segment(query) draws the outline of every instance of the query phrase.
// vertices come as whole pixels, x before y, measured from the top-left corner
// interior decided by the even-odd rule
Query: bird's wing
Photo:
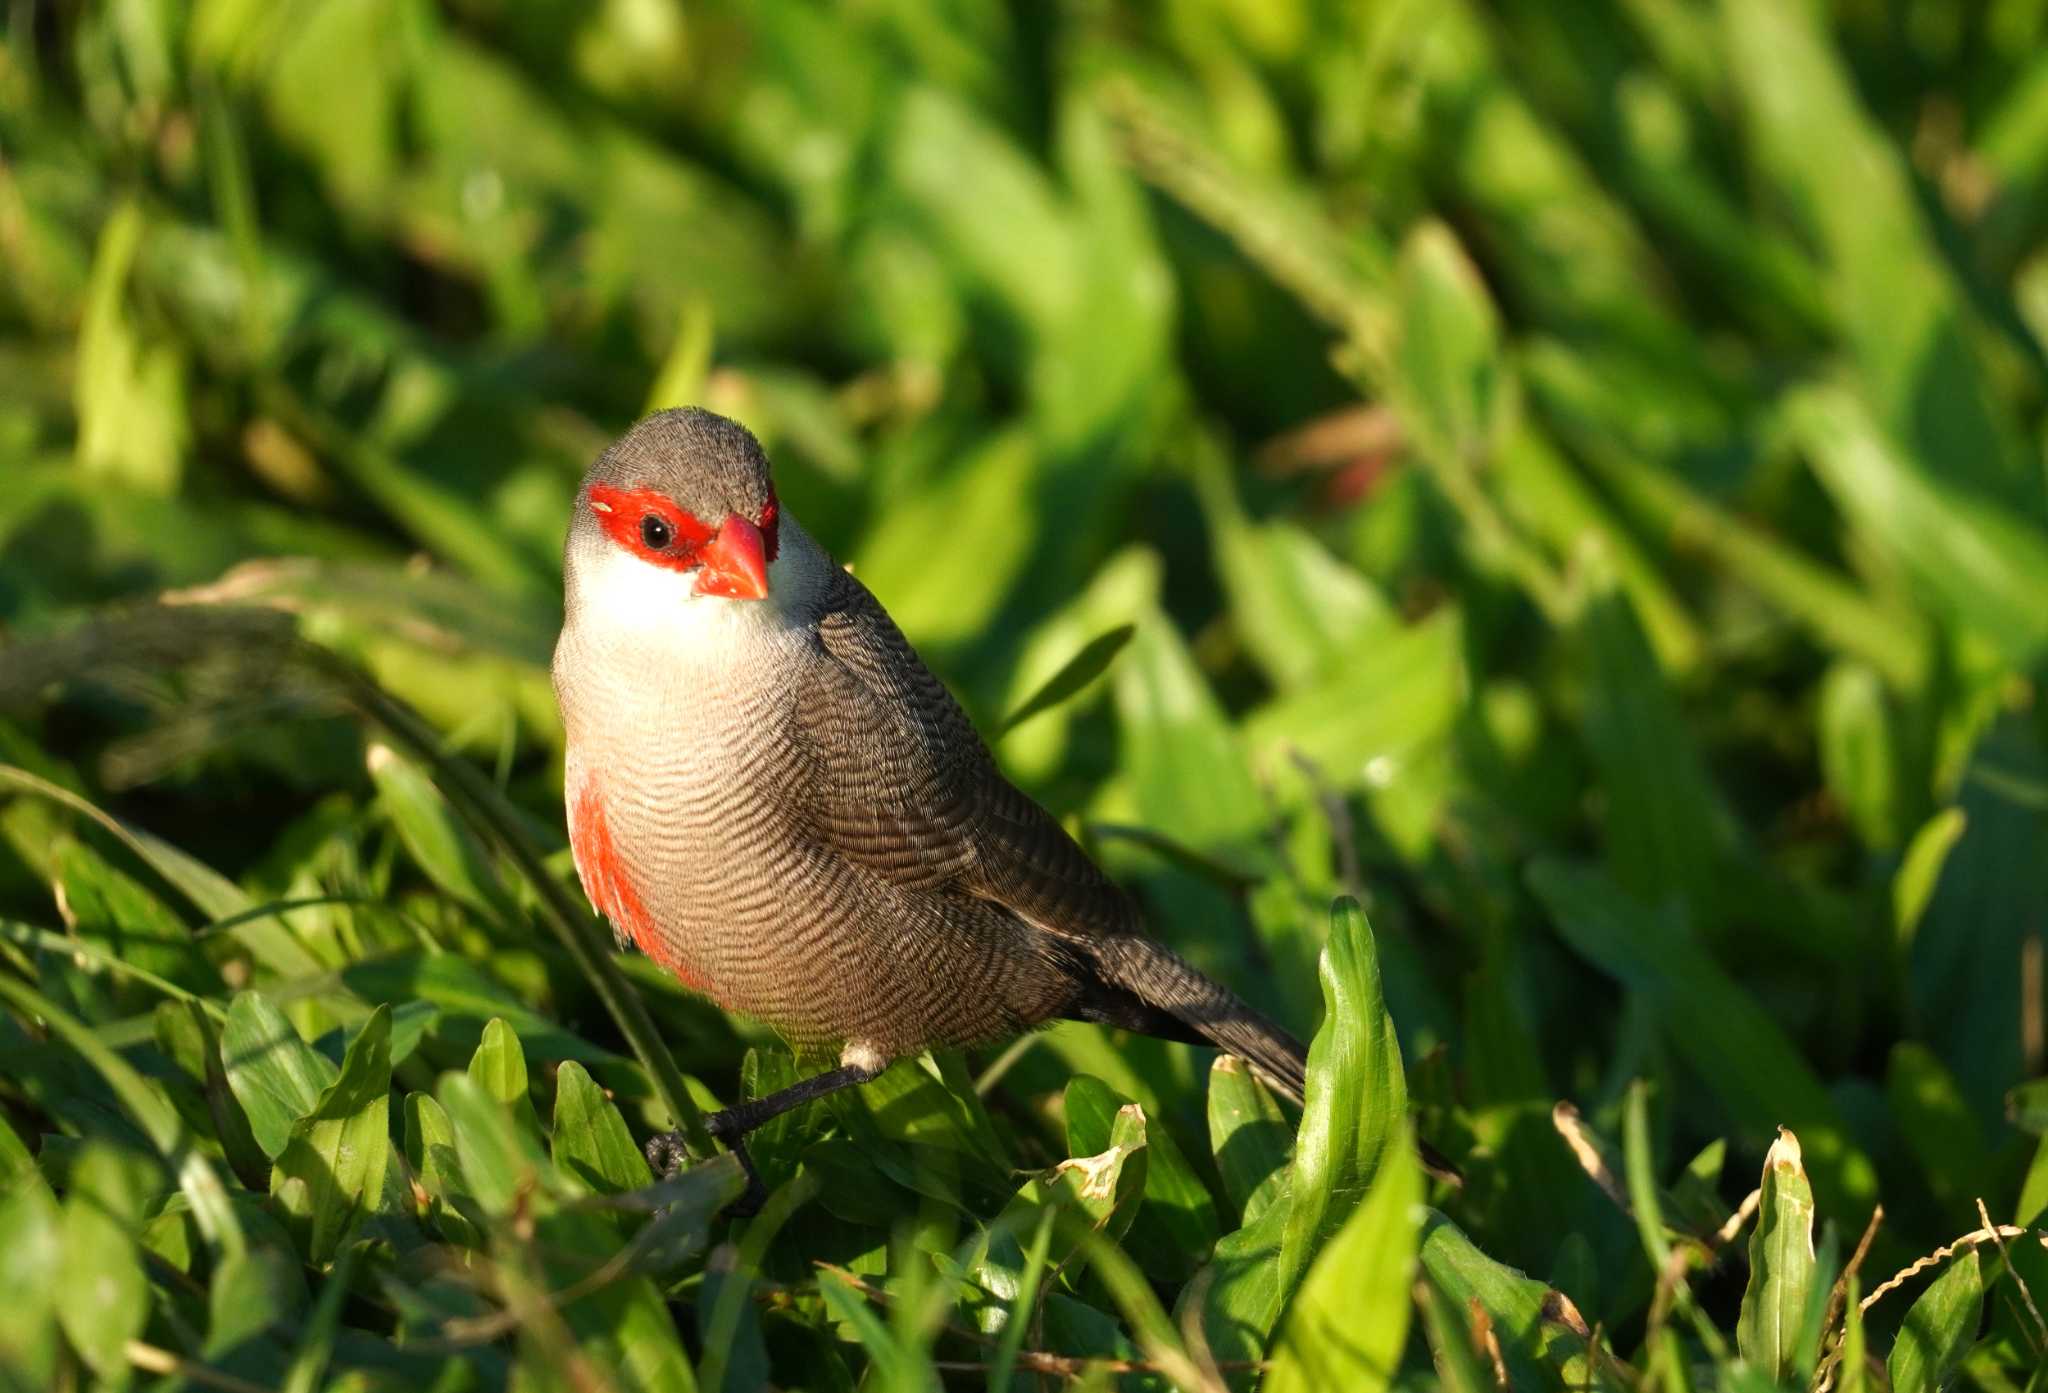
[[[810,833],[840,855],[905,886],[968,895],[1003,905],[1042,929],[1070,939],[1132,932],[1138,923],[1135,907],[1043,809],[1003,778],[965,713],[924,664],[871,593],[853,577],[840,572],[817,628],[823,656],[801,694],[797,725],[810,755],[804,814]]]

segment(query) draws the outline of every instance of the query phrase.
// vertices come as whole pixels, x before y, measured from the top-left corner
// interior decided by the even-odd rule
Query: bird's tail
[[[1097,941],[1093,946],[1099,971],[1110,984],[1134,995],[1212,1045],[1244,1059],[1267,1084],[1300,1106],[1305,1100],[1307,1049],[1302,1043],[1159,942],[1138,934]],[[1425,1169],[1454,1184],[1463,1183],[1460,1169],[1428,1143],[1418,1139],[1418,1150]]]

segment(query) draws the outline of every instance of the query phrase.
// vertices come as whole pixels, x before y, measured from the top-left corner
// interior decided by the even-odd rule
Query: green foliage
[[[1283,1294],[1298,1283],[1312,1258],[1347,1221],[1390,1151],[1401,1143],[1408,1099],[1394,1024],[1384,1005],[1377,954],[1363,912],[1355,902],[1343,899],[1335,909],[1321,965],[1326,1024],[1310,1047],[1306,1096],[1292,1160],[1279,1280]]]
[[[390,1150],[389,1095],[391,1084],[390,1009],[379,1005],[352,1043],[336,1076],[312,1107],[295,1121],[272,1170],[270,1193],[298,1242],[314,1263],[324,1263],[334,1257],[360,1212],[381,1191]]]
[[[7,8],[0,52],[0,1387],[659,1389],[1034,1387],[1860,1390],[2037,1387],[2048,1360],[2048,1070],[2042,909],[2048,890],[2048,5],[1532,4],[819,5],[790,0],[531,6],[468,0],[117,0]],[[768,444],[784,506],[873,587],[994,741],[999,763],[1093,850],[1171,944],[1312,1044],[1306,1109],[1276,1099],[1240,1061],[1079,1024],[916,1062],[765,1128],[752,1149],[770,1198],[744,1219],[735,1157],[656,1177],[641,1147],[672,1127],[708,1156],[699,1110],[773,1090],[815,1067],[612,947],[581,899],[562,832],[559,725],[549,683],[563,528],[581,469],[639,411],[692,400],[740,417]],[[1460,1162],[1462,1188],[1424,1179],[1411,1137]]]
[[[1975,1339],[1982,1306],[1983,1282],[1978,1254],[1971,1250],[1954,1261],[1910,1307],[1887,1364],[1894,1393],[1931,1393],[1944,1387]]]
[[[1412,1312],[1411,1292],[1421,1213],[1418,1163],[1406,1149],[1390,1151],[1366,1195],[1315,1260],[1294,1299],[1265,1387],[1277,1393],[1332,1388],[1374,1390],[1388,1387],[1398,1367]],[[1404,1133],[1396,1133],[1402,1143],[1411,1139]]]
[[[1755,1230],[1749,1242],[1750,1278],[1736,1332],[1739,1351],[1748,1364],[1779,1385],[1809,1376],[1816,1351],[1801,1348],[1801,1339],[1816,1286],[1816,1257],[1813,1242],[1814,1208],[1812,1186],[1804,1172],[1796,1141],[1783,1133],[1766,1158]]]

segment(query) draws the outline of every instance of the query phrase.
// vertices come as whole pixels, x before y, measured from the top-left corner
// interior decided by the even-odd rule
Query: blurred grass
[[[1805,1322],[1882,1202],[1885,1216],[1850,1292],[1981,1225],[2048,1212],[2048,2],[1007,5],[16,0],[0,28],[0,1373],[10,1387],[112,1380],[187,1360],[201,1376],[295,1386],[925,1387],[1075,1378],[1513,1385],[2042,1388],[2048,1259],[2030,1234]],[[1141,894],[1163,936],[1306,1036],[1331,1002],[1384,1002],[1406,1069],[1346,1086],[1300,1145],[1250,1080],[1193,1051],[1062,1026],[1013,1051],[903,1065],[845,1103],[776,1124],[757,1149],[775,1200],[747,1223],[713,1218],[736,1179],[723,1162],[654,1188],[631,1145],[655,1125],[793,1076],[762,1032],[726,1021],[636,958],[606,965],[560,833],[559,735],[545,666],[558,616],[558,550],[575,479],[650,407],[694,400],[740,417],[769,444],[785,503],[882,597],[987,729],[1011,772]],[[1471,1175],[1414,1224],[1384,1163],[1401,1096]],[[1714,1240],[1787,1125],[1765,1212],[1769,1244]],[[1590,1176],[1551,1122],[1560,1099],[1626,1141]],[[292,661],[224,606],[266,606],[331,658]],[[1416,1274],[1341,1348],[1343,1294]],[[1377,1004],[1325,1025],[1319,1058],[1378,1039]]]

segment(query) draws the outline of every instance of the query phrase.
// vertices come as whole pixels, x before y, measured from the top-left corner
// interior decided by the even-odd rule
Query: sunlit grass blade
[[[1298,1393],[1339,1387],[1363,1392],[1390,1387],[1400,1360],[1414,1308],[1410,1290],[1415,1271],[1422,1196],[1420,1167],[1414,1153],[1412,1131],[1402,1129],[1374,1176],[1365,1197],[1313,1262],[1292,1301],[1264,1387],[1274,1393]]]
[[[1930,608],[1990,641],[2016,667],[2026,667],[2048,644],[2048,618],[2036,601],[2048,583],[2048,540],[2032,517],[1960,486],[1951,475],[1936,473],[1899,450],[1856,396],[1842,388],[1814,388],[1793,397],[1786,405],[1787,423],[1850,524],[1899,565]]]
[[[1741,99],[1758,166],[1819,244],[1830,267],[1829,287],[1840,330],[1859,366],[1881,421],[1917,455],[1926,483],[1941,476],[1993,498],[2026,499],[2029,514],[2040,516],[2039,473],[2025,465],[2018,431],[1991,388],[1992,375],[1966,316],[1965,303],[1923,214],[1904,160],[1865,112],[1847,65],[1812,14],[1768,0],[1726,0],[1720,5],[1735,91]]]
[[[81,797],[27,771],[0,764],[0,785],[50,799],[96,822],[123,843],[212,920],[239,918],[236,934],[269,968],[289,977],[318,972],[323,967],[281,924],[258,918],[242,918],[254,908],[253,900],[241,889],[203,863],[155,835],[115,819]]]
[[[1057,671],[1001,721],[992,733],[992,738],[1000,737],[1032,717],[1063,703],[1081,691],[1107,670],[1134,633],[1134,626],[1127,624],[1109,630],[1091,640]]]
[[[1407,1093],[1400,1047],[1382,997],[1380,967],[1371,929],[1359,904],[1345,897],[1332,906],[1330,936],[1319,967],[1325,1001],[1325,1021],[1309,1048],[1306,1098],[1292,1165],[1289,1209],[1281,1258],[1282,1289],[1293,1289],[1331,1235],[1342,1227],[1390,1152],[1400,1145],[1407,1126]]]
[[[199,1151],[173,1108],[131,1065],[96,1039],[89,1029],[28,986],[0,972],[0,994],[19,1010],[37,1017],[104,1078],[174,1172],[205,1238],[227,1252],[239,1251],[244,1245],[243,1231],[220,1178],[207,1157]]]

